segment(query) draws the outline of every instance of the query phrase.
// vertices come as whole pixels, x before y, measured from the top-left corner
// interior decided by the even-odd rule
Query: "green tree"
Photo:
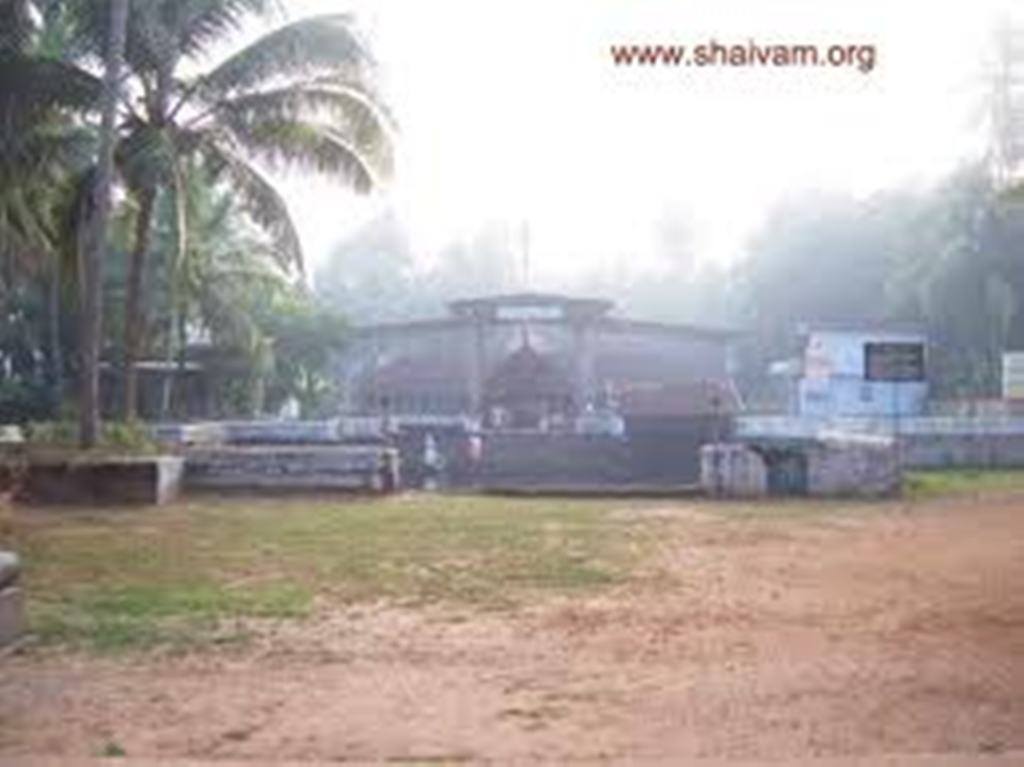
[[[933,346],[931,365],[939,393],[954,396],[998,396],[1002,352],[1024,340],[1015,329],[1021,327],[1024,308],[1024,288],[1021,273],[1024,268],[1024,217],[1019,206],[1010,203],[999,193],[987,168],[969,165],[947,179],[939,188],[919,201],[914,215],[908,218],[896,261],[887,287],[889,304],[902,315],[912,316],[927,325]]]
[[[889,225],[882,214],[886,206],[859,202],[847,196],[808,192],[783,201],[769,215],[766,223],[749,245],[749,256],[736,272],[746,307],[745,323],[753,329],[765,361],[785,355],[791,350],[796,329],[800,323],[819,321],[866,322],[881,320],[886,314],[884,291],[892,255],[889,240]]]
[[[930,376],[936,396],[998,396],[1002,352],[1009,348],[1024,348],[1024,209],[999,191],[988,168],[969,164],[931,190],[919,191],[890,190],[863,201],[817,194],[799,197],[777,208],[750,247],[751,255],[737,270],[752,341],[748,363],[761,380],[768,362],[793,353],[794,330],[800,322],[829,321],[864,323],[911,320],[925,327],[930,341]]]
[[[86,263],[101,252],[105,201],[103,173],[87,172],[94,162],[94,132],[86,121],[98,105],[104,89],[100,80],[74,63],[74,45],[73,4],[56,0],[1,0],[0,16],[4,21],[0,33],[0,257],[3,263],[3,302],[17,301],[22,308],[33,304],[31,293],[46,290],[48,338],[41,348],[48,357],[53,400],[63,393],[64,350],[61,341],[62,282],[74,282],[79,271],[75,257],[80,245],[85,244]],[[95,388],[89,388],[97,366],[87,352],[84,361],[82,405],[84,443],[92,444],[96,431]],[[36,334],[25,323],[38,313],[4,307],[4,321],[21,346]],[[6,390],[18,385],[16,373],[6,381]],[[105,103],[112,107],[112,94]],[[30,378],[39,379],[38,370]]]
[[[301,246],[284,201],[263,172],[289,165],[334,175],[365,192],[390,173],[391,161],[388,120],[374,82],[371,56],[353,31],[351,18],[345,15],[322,16],[294,22],[264,36],[202,74],[190,77],[183,72],[208,58],[215,47],[248,16],[267,13],[274,5],[270,0],[210,0],[200,3],[183,3],[176,0],[132,0],[125,52],[129,78],[123,136],[117,150],[118,166],[136,205],[136,221],[127,274],[123,343],[124,416],[131,419],[136,413],[137,379],[135,364],[148,329],[144,289],[151,249],[155,207],[160,193],[182,198],[187,159],[199,156],[217,183],[229,183],[238,202],[271,239],[274,252],[286,266],[302,269]],[[107,24],[106,2],[87,4],[82,23],[93,40],[105,39]],[[187,226],[183,201],[177,217],[182,244]]]
[[[347,325],[340,313],[327,307],[304,292],[297,292],[282,295],[282,299],[266,318],[266,333],[272,340],[273,367],[268,383],[267,400],[273,406],[292,398],[298,402],[301,416],[307,418],[325,414],[322,408],[329,402],[334,391],[333,379],[330,373],[331,356],[343,347]]]
[[[268,238],[238,207],[228,189],[212,183],[206,170],[194,160],[186,176],[184,200],[189,223],[182,251],[178,253],[177,203],[165,195],[158,206],[154,238],[154,269],[156,273],[150,302],[154,316],[154,342],[163,345],[165,361],[178,364],[178,376],[166,378],[162,417],[169,416],[175,399],[170,381],[183,379],[190,341],[208,338],[250,382],[271,376],[274,365],[274,345],[270,327],[276,313],[291,310],[291,296],[305,294],[300,281],[281,267],[281,261]],[[178,412],[183,404],[178,396]]]

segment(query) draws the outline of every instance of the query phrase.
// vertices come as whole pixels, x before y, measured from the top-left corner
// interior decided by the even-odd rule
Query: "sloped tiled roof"
[[[742,402],[734,386],[728,381],[699,380],[690,382],[639,385],[625,388],[618,393],[619,408],[623,414],[637,416],[685,416],[733,414],[742,410]]]

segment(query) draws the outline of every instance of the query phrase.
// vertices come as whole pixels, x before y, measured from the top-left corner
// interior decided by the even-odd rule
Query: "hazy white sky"
[[[810,187],[850,191],[861,196],[896,183],[926,183],[980,150],[979,114],[984,91],[983,62],[1001,0],[516,0],[372,0],[284,0],[292,16],[353,9],[381,62],[387,92],[401,123],[398,176],[388,189],[369,199],[357,199],[332,184],[291,179],[285,185],[313,264],[348,231],[390,206],[409,226],[416,249],[426,261],[445,243],[491,222],[528,220],[535,279],[620,260],[643,264],[651,251],[655,221],[676,211],[692,220],[699,258],[720,262],[738,257],[772,202],[781,195]],[[699,44],[712,38],[725,43],[868,43],[877,47],[877,66],[867,75],[854,69],[614,67],[607,49],[613,43]]]

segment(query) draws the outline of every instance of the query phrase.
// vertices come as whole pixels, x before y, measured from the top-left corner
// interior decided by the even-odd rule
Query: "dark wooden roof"
[[[414,390],[421,391],[427,389],[449,390],[459,388],[459,384],[467,380],[468,372],[458,359],[449,359],[421,356],[410,356],[395,360],[377,369],[372,376],[372,385],[383,390]]]
[[[724,342],[742,336],[744,332],[736,329],[650,321],[604,316],[598,316],[590,321],[590,326],[599,333],[618,334],[645,333],[654,336],[672,335]],[[419,333],[428,334],[439,331],[448,331],[471,326],[474,321],[473,316],[454,316],[397,322],[383,323],[352,328],[356,336],[365,336]],[[528,319],[528,325],[536,327],[568,325],[570,321],[563,317],[540,317]],[[514,318],[503,318],[496,315],[482,318],[487,325],[521,326],[525,320]]]

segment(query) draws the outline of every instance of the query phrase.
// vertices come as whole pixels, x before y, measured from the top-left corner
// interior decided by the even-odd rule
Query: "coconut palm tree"
[[[264,173],[289,165],[336,176],[360,191],[368,191],[391,172],[390,121],[374,82],[372,60],[347,15],[320,16],[293,22],[262,37],[200,75],[187,75],[249,17],[269,12],[272,0],[132,0],[125,49],[129,83],[116,162],[138,209],[127,276],[124,339],[124,416],[131,419],[136,414],[137,380],[135,368],[147,326],[143,287],[151,246],[156,199],[162,193],[182,199],[188,158],[200,158],[215,182],[230,185],[236,200],[269,238],[283,264],[301,271],[303,252],[285,202]],[[109,16],[106,2],[85,3],[84,24],[94,40],[105,39]],[[178,204],[182,253],[186,220],[184,202]]]
[[[79,441],[83,448],[93,447],[98,440],[100,427],[99,404],[99,368],[102,333],[102,276],[108,219],[111,211],[117,108],[120,92],[121,65],[124,52],[129,0],[111,0],[107,10],[104,41],[104,70],[99,152],[94,182],[91,191],[90,215],[86,220],[85,244],[83,252],[84,289],[82,307],[82,358]]]
[[[4,291],[17,279],[48,282],[50,372],[58,395],[62,389],[62,348],[60,337],[61,276],[75,273],[76,242],[71,212],[84,213],[90,211],[83,194],[102,173],[89,172],[95,157],[95,133],[84,120],[98,107],[103,86],[98,78],[77,66],[70,54],[73,38],[70,9],[73,4],[59,0],[0,0],[0,16],[4,21],[0,33],[0,257],[4,264]],[[91,219],[95,228],[92,252],[98,255],[102,240],[102,211]],[[82,426],[85,442],[92,443],[96,429],[94,420]],[[109,99],[109,135],[114,134],[114,98]],[[83,418],[90,415],[88,385],[83,399]],[[86,353],[86,371],[94,369]],[[82,381],[90,381],[87,371]]]

